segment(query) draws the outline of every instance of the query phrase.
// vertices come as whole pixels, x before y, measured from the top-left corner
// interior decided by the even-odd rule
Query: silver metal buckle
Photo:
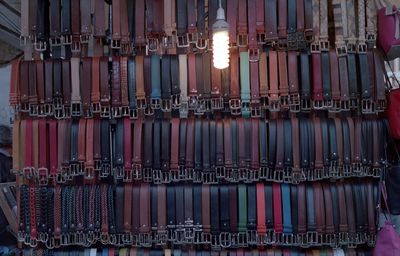
[[[298,43],[297,32],[289,32],[287,35],[287,49],[290,50],[297,50],[298,48]]]
[[[329,51],[329,43],[328,38],[320,38],[319,45],[320,43],[320,51]]]
[[[130,110],[128,106],[122,106],[121,109],[121,116],[124,117],[129,117],[130,115]]]
[[[151,234],[149,233],[139,233],[139,242],[141,246],[146,247],[151,247],[152,243]]]
[[[314,42],[310,44],[310,52],[313,53],[320,53],[321,49],[320,51],[320,43],[318,42]]]
[[[347,55],[347,48],[345,44],[343,43],[338,43],[336,46],[336,53],[338,57],[342,57]]]
[[[150,116],[154,115],[154,109],[152,108],[148,105],[144,111],[144,113],[146,116]]]
[[[362,113],[367,114],[371,114],[375,113],[374,108],[374,102],[370,99],[362,99]]]
[[[185,241],[185,230],[183,225],[178,225],[176,229],[175,230],[175,238],[174,243],[179,244],[183,244]]]
[[[295,236],[293,234],[289,234],[283,233],[282,236],[282,243],[285,245],[294,245],[295,243]]]
[[[227,168],[226,171],[226,177],[225,179],[230,182],[234,183],[239,182],[239,170],[236,168]]]
[[[349,240],[349,234],[346,232],[339,232],[339,244],[344,245],[348,244]]]
[[[121,43],[121,54],[125,55],[132,54],[133,50],[133,45],[130,41],[122,40]]]
[[[376,112],[384,112],[387,106],[387,102],[385,98],[384,100],[377,100],[375,103],[375,108]]]
[[[207,48],[208,44],[208,39],[206,38],[202,38],[202,36],[200,35],[197,40],[196,43],[196,48],[200,50],[205,50]]]
[[[146,98],[137,98],[137,108],[140,109],[146,109],[147,105]]]
[[[121,39],[111,39],[111,49],[120,49],[121,47]]]
[[[276,169],[276,167],[273,173],[273,181],[281,183],[283,182],[284,172],[284,170],[282,169]]]
[[[101,232],[100,236],[100,240],[102,244],[106,245],[110,243],[110,237],[108,233],[106,232]]]
[[[41,167],[39,168],[38,168],[37,172],[38,182],[40,186],[46,186],[48,183],[49,176],[48,171],[49,170],[45,167]]]
[[[314,109],[321,110],[325,108],[324,103],[324,101],[322,100],[314,100],[312,101],[313,107]]]
[[[250,116],[251,115],[251,111],[250,102],[249,100],[244,100],[244,98],[241,102],[242,108],[242,115],[246,116]]]
[[[152,174],[152,169],[150,168],[144,168],[142,169],[143,181],[148,182],[152,182],[153,175]]]
[[[202,232],[201,226],[202,225],[198,226],[195,225],[193,229],[193,235],[194,233],[193,239],[193,243],[196,244],[201,244],[202,242],[201,238]]]
[[[178,35],[177,37],[177,41],[176,43],[178,48],[185,48],[190,46],[189,39],[188,40],[188,35],[186,34],[182,35]]]
[[[218,184],[218,179],[216,173],[217,175],[217,173],[213,171],[208,171],[210,172],[202,172],[202,180],[204,184]]]
[[[341,105],[341,101],[339,100],[332,100],[330,101],[331,105],[328,110],[328,111],[333,113],[337,113],[341,112],[342,108]],[[326,104],[325,105],[326,107]]]
[[[344,111],[350,111],[350,100],[341,100],[341,110]]]
[[[149,52],[156,52],[159,48],[159,42],[158,38],[148,38],[147,41],[147,48]]]
[[[270,112],[279,112],[281,108],[280,105],[280,99],[276,100],[271,100],[271,97],[269,97],[269,108]]]
[[[168,234],[167,230],[158,230],[156,234],[157,244],[160,245],[166,245],[168,240]]]
[[[112,115],[112,117],[119,118],[122,116],[121,110],[122,111],[121,107],[111,107]]]
[[[217,98],[211,98],[211,108],[214,110],[219,110],[223,109],[224,105],[222,96]]]
[[[136,108],[132,109],[133,108],[129,109],[129,118],[132,119],[137,119],[138,117],[138,110]]]
[[[278,38],[277,47],[280,50],[284,50],[288,49],[288,45],[287,38]]]
[[[247,233],[247,241],[248,245],[257,245],[257,240],[258,242],[257,236],[258,238],[257,233],[257,231],[255,230],[248,230]]]
[[[172,103],[171,99],[162,99],[161,102],[161,110],[164,112],[171,112],[172,108]]]
[[[105,178],[109,176],[111,172],[111,165],[108,163],[102,163],[101,166],[101,170],[99,174],[99,175],[101,178]]]
[[[154,170],[153,168],[152,175],[152,179],[155,185],[156,184],[162,184],[163,179],[162,178],[162,173],[161,169],[157,170]]]
[[[81,44],[79,40],[74,40],[74,39],[73,37],[71,44],[71,52],[75,53],[79,53],[81,50]]]
[[[257,48],[249,48],[248,50],[249,58],[249,62],[258,62],[259,60],[259,49]]]
[[[154,109],[159,109],[161,106],[161,99],[157,98],[151,98],[151,108]]]
[[[141,180],[142,178],[142,169],[140,164],[132,164],[132,176],[134,180]]]
[[[229,102],[229,107],[231,111],[231,114],[234,115],[240,115],[241,113],[241,100],[239,99],[230,99]]]
[[[36,51],[41,52],[46,51],[47,47],[47,42],[45,41],[35,41],[34,46],[34,47]]]
[[[24,167],[22,171],[23,171],[23,175],[26,179],[30,180],[30,179],[34,178],[35,174],[35,170],[34,167]]]
[[[238,235],[238,246],[241,247],[246,247],[248,246],[248,242],[247,233],[245,232],[239,232]]]
[[[71,105],[71,116],[72,116],[76,117],[81,116],[82,112],[82,107],[81,102],[72,102]]]
[[[132,182],[133,178],[133,174],[132,169],[124,168],[123,171],[123,182]]]
[[[81,34],[80,36],[80,40],[81,44],[88,44],[91,36],[91,34]]]
[[[199,34],[190,32],[188,33],[187,34],[188,42],[194,44],[196,44],[198,40],[198,35]]]
[[[62,35],[61,38],[61,44],[64,45],[71,45],[72,43],[72,35]]]
[[[304,37],[306,42],[309,43],[314,41],[314,34],[313,29],[305,29],[304,32]]]
[[[29,115],[32,116],[39,116],[39,109],[38,105],[34,104],[29,104]]]
[[[318,233],[315,231],[307,231],[306,235],[307,243],[311,245],[317,245],[318,243]]]
[[[256,36],[257,38],[257,43],[261,45],[264,44],[265,44],[266,37],[266,33],[264,32],[257,32]]]
[[[257,106],[251,105],[251,117],[252,117],[256,118],[261,117],[261,109],[259,105]]]
[[[232,241],[231,233],[225,232],[221,232],[219,236],[219,243],[220,241],[219,245],[223,248],[227,248],[231,247]]]
[[[209,233],[204,233],[204,231],[201,235],[201,238],[202,244],[211,244],[211,234]]]
[[[175,94],[177,95],[172,95],[171,102],[172,100],[172,109],[180,109],[178,108],[182,105],[181,104],[180,94]]]
[[[180,118],[187,118],[188,116],[188,102],[186,101],[182,101],[181,105],[179,109],[179,114]]]
[[[294,113],[300,112],[300,95],[297,93],[293,93],[289,95],[289,108],[291,112],[296,112]]]

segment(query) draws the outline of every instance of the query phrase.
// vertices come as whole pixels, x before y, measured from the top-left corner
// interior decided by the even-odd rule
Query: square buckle
[[[273,173],[273,181],[280,183],[282,183],[284,179],[284,170],[282,169],[276,169],[276,167]]]
[[[189,95],[188,108],[190,110],[196,110],[198,106],[198,96],[196,95],[191,95],[190,97]]]
[[[270,96],[269,99],[269,108],[270,112],[279,112],[281,108],[280,99],[276,100],[272,100]]]
[[[134,48],[132,43],[128,40],[129,41],[123,40],[121,42],[121,54],[125,55],[132,54],[133,50],[133,48]]]
[[[223,99],[222,97],[218,97],[216,98],[211,98],[211,108],[214,110],[219,110],[223,109],[224,106]]]
[[[191,32],[187,33],[188,42],[192,44],[196,44],[198,40],[198,36],[197,32]]]
[[[318,233],[315,231],[307,231],[306,235],[307,243],[311,245],[317,245],[318,243]]]
[[[244,167],[239,167],[238,172],[238,180],[241,181],[247,181],[248,179],[248,169]]]
[[[247,247],[248,245],[248,243],[247,232],[240,232],[236,235],[238,235],[238,247]]]
[[[152,182],[153,174],[152,169],[150,168],[144,168],[142,169],[143,181],[146,182]]]
[[[365,54],[367,51],[367,46],[365,42],[358,42],[357,47],[357,53],[360,54]]]
[[[193,243],[198,245],[202,243],[201,238],[202,231],[201,226],[197,226],[195,225],[193,229]]]
[[[283,233],[282,236],[282,241],[283,245],[294,245],[295,243],[295,236],[293,234],[289,234]]]
[[[22,171],[23,176],[27,179],[29,180],[33,178],[34,178],[35,174],[35,170],[34,167],[24,167]]]
[[[297,93],[293,93],[289,95],[289,107],[290,111],[295,113],[300,112],[300,95]]]
[[[99,175],[101,178],[105,178],[109,176],[111,172],[111,165],[108,163],[104,163],[104,161],[101,165],[101,169]]]
[[[309,43],[314,41],[314,36],[313,29],[305,29],[304,32],[304,37],[306,42]]]
[[[128,168],[123,168],[123,179],[122,177],[123,182],[132,182],[133,178],[133,174],[132,169]]]
[[[71,105],[71,116],[76,117],[77,117],[81,116],[82,112],[82,107],[81,102],[72,102]]]
[[[144,247],[151,247],[152,243],[152,241],[151,234],[149,233],[139,233],[139,244]]]
[[[159,245],[166,245],[168,240],[168,234],[167,230],[158,230],[156,234],[156,238],[158,246]]]
[[[249,58],[249,62],[258,62],[259,60],[259,49],[257,48],[249,48],[248,50]]]
[[[38,182],[40,186],[46,186],[48,184],[49,176],[48,169],[44,167],[40,167],[39,169],[38,167],[37,174],[38,178]]]
[[[159,42],[158,38],[154,38],[156,37],[152,38],[148,38],[147,41],[147,48],[149,52],[156,52],[159,48]]]
[[[29,103],[29,115],[32,116],[42,116],[40,115],[39,114],[39,109],[38,105]],[[44,114],[43,116],[45,116]]]
[[[95,176],[94,169],[94,167],[92,166],[85,166],[84,171],[84,179],[89,180],[93,180]]]
[[[377,100],[375,104],[375,108],[376,112],[384,112],[387,106],[387,102],[386,99],[381,99],[383,100]]]
[[[179,112],[180,118],[187,118],[188,116],[188,102],[186,101],[182,101],[181,105],[179,109]]]
[[[296,32],[292,32],[287,34],[287,49],[290,50],[297,50],[298,48],[297,34]]]
[[[319,42],[320,46],[320,51],[329,51],[329,42],[327,38],[321,38]]]
[[[81,50],[81,44],[79,38],[78,40],[74,38],[73,37],[71,44],[71,52],[75,53],[79,53]]]
[[[257,43],[261,45],[264,44],[266,44],[265,39],[266,41],[266,33],[264,32],[257,32],[256,36],[257,38]]]
[[[72,35],[68,34],[69,35],[62,35],[61,37],[61,41],[62,45],[71,45],[72,43]]]
[[[119,37],[118,39],[112,38],[111,41],[111,49],[120,49],[121,47],[121,40]]]
[[[337,113],[341,112],[342,108],[341,107],[341,101],[339,100],[335,100],[337,99],[331,101],[331,106],[328,110],[328,111],[333,113]]]
[[[261,109],[259,105],[257,106],[251,105],[251,117],[252,117],[256,118],[261,117]]]
[[[239,33],[237,36],[237,46],[240,47],[247,47],[248,43],[248,34],[243,34]]]
[[[129,111],[129,118],[132,119],[137,119],[138,117],[138,109],[134,108],[130,108]]]
[[[110,118],[111,114],[111,111],[110,106],[106,105],[101,105],[101,109],[100,116],[104,118]]]
[[[121,116],[124,117],[129,117],[130,115],[130,111],[129,106],[122,106],[121,109]]]
[[[183,226],[184,225],[177,225],[177,228],[175,230],[175,239],[174,243],[177,244],[184,244],[185,242],[185,230]]]
[[[188,35],[189,34],[185,34],[183,35],[178,35],[177,37],[177,41],[176,41],[178,49],[179,48],[185,48],[190,46]]]
[[[142,169],[140,164],[132,164],[132,176],[134,180],[141,180],[142,178]]]
[[[112,115],[112,117],[116,118],[120,118],[122,115],[122,108],[118,106],[114,107],[111,107]]]
[[[247,241],[248,245],[257,245],[258,238],[257,233],[257,231],[255,230],[248,230],[247,233]]]
[[[215,166],[215,170],[216,178],[219,179],[223,179],[227,177],[227,173],[226,170],[230,168],[225,168],[225,166]]]
[[[154,110],[149,104],[144,111],[144,113],[146,116],[150,116],[154,115]]]
[[[207,172],[202,172],[202,180],[204,184],[218,184],[218,181],[216,173],[217,172],[211,171]]]
[[[362,102],[362,113],[365,114],[373,114],[374,112],[374,104],[372,100],[370,99],[362,99],[361,104]]]
[[[234,115],[240,115],[241,113],[241,100],[239,99],[230,99],[229,102],[229,107],[231,111],[231,114]]]
[[[48,116],[54,115],[53,114],[54,105],[51,103],[45,103],[44,105],[45,115]]]
[[[341,110],[344,111],[350,111],[350,100],[341,100]]]
[[[342,57],[347,55],[347,48],[345,44],[343,43],[338,43],[336,46],[336,53],[338,57]]]
[[[62,38],[60,37],[50,37],[50,45],[51,47],[60,46],[62,45]]]
[[[278,38],[278,43],[276,44],[278,44],[277,48],[280,50],[286,50],[288,49],[288,45],[287,38]]]
[[[280,101],[280,106],[282,110],[286,110],[289,109],[289,95],[281,95],[280,97],[281,103]]]
[[[211,234],[207,232],[208,233],[203,232],[201,235],[201,240],[202,244],[211,244]]]
[[[146,98],[137,98],[137,108],[140,109],[146,109],[147,105]]]
[[[310,52],[313,53],[319,53],[321,52],[320,47],[320,43],[318,42],[314,42],[310,44]]]

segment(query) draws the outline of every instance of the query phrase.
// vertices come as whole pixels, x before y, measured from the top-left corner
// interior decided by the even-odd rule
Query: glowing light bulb
[[[217,12],[217,17],[216,21],[213,25],[213,62],[213,66],[218,69],[224,69],[229,67],[229,24],[225,20],[225,16],[224,9],[220,6]]]

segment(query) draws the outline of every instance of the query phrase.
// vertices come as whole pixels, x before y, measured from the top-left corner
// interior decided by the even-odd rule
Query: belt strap
[[[275,0],[265,0],[265,5],[264,3],[265,11],[265,18],[266,38],[266,43],[271,44],[272,44],[277,41],[278,37],[277,30],[278,32],[277,11],[277,1]]]
[[[194,142],[195,134],[195,121],[193,118],[189,118],[187,123],[186,140],[186,156],[185,167],[188,172],[189,172],[193,171],[194,165],[194,156],[195,140]]]
[[[300,53],[301,71],[301,110],[306,111],[310,110],[311,106],[310,98],[311,94],[311,90],[310,71],[310,64],[309,55],[310,54],[302,52],[304,53]]]
[[[242,184],[239,184],[238,187],[238,201],[239,199],[238,206],[239,210],[238,217],[238,232],[241,233],[245,233],[247,230],[246,226],[247,222],[247,190],[246,185]]]
[[[273,193],[274,221],[274,228],[275,234],[282,234],[284,230],[283,221],[282,202],[282,195],[281,188],[280,184],[275,183],[272,185]]]
[[[354,202],[352,188],[350,184],[344,184],[345,195],[346,199],[347,215],[348,226],[349,238],[349,243],[353,244],[354,242],[355,237],[356,233],[356,219],[354,206]]]
[[[202,140],[202,162],[203,162],[202,166],[203,172],[205,172],[209,171],[211,167],[210,160],[210,137],[209,120],[203,120],[201,126],[202,124],[202,136],[201,134]]]
[[[235,185],[229,185],[229,218],[230,222],[229,226],[230,230],[229,232],[236,233],[238,232],[238,203],[237,186]]]
[[[298,196],[297,200],[298,214],[298,226],[297,230],[300,238],[304,238],[304,236],[307,230],[307,217],[306,210],[307,212],[306,199],[306,188],[305,184],[299,184],[298,187]],[[299,239],[300,241],[298,242],[302,242],[304,243],[303,239]]]
[[[187,95],[188,87],[188,70],[187,55],[183,54],[179,54],[179,79],[181,103],[180,115],[182,118],[187,117],[188,105],[188,93]]]
[[[249,56],[248,52],[240,52],[240,77],[241,93],[242,111],[242,115],[247,118],[250,114],[250,108],[249,108],[251,96],[250,98],[250,88],[249,67]]]
[[[167,225],[168,231],[169,229],[171,233],[174,234],[176,222],[176,209],[175,204],[176,206],[175,191],[175,187],[171,186],[169,186],[167,187],[166,196],[166,201],[168,206],[166,214],[167,214]],[[171,237],[171,234],[169,234],[169,237]]]
[[[283,233],[285,234],[289,234],[293,233],[292,219],[291,214],[292,214],[291,207],[290,187],[288,184],[281,184],[282,202],[283,222]]]
[[[338,197],[339,207],[339,219],[340,217],[339,224],[339,239],[344,239],[345,242],[347,242],[349,229],[348,223],[348,214],[350,210],[351,209],[347,210],[347,202],[345,193],[345,189],[343,185],[344,184],[337,184]]]
[[[276,51],[269,51],[269,67],[270,81],[270,85],[268,94],[270,111],[274,111],[275,112],[280,110],[280,91],[278,85],[279,84],[278,77],[278,55]]]
[[[155,119],[153,125],[153,147],[152,151],[153,155],[153,160],[152,169],[155,170],[161,170],[161,120],[157,119]]]
[[[206,184],[205,184],[203,185],[202,186],[202,216],[203,232],[203,236],[206,237],[211,231],[211,223],[210,216],[211,218],[210,205],[210,186]],[[207,242],[204,238],[202,238],[203,242]]]
[[[315,183],[314,185],[313,183],[315,205],[316,225],[316,232],[317,230],[319,236],[321,236],[325,235],[326,224],[325,213],[325,207],[324,202],[323,191],[322,187],[320,183]]]
[[[265,201],[266,223],[267,231],[269,232],[273,230],[274,230],[274,212],[273,208],[274,204],[273,197],[273,188],[271,184],[266,184],[265,187]]]
[[[160,56],[156,55],[152,55],[151,58],[151,108],[156,109],[160,108],[161,104],[161,60]]]
[[[202,123],[201,119],[197,119],[195,122],[195,132],[194,137],[195,135],[194,158],[194,166],[195,170],[200,171],[202,170],[202,140],[203,142],[202,133]]]
[[[257,215],[256,217],[257,211],[257,207],[256,200],[257,202],[256,193],[256,185],[254,184],[249,184],[251,185],[247,185],[247,229],[249,233],[248,238],[250,241],[254,242],[253,238],[252,231],[256,231],[257,225]]]
[[[267,229],[266,224],[266,206],[265,199],[266,201],[265,195],[265,191],[264,184],[262,183],[258,183],[256,184],[257,202],[257,232],[260,236],[261,235],[265,234]]]
[[[183,120],[180,120],[179,139],[179,167],[180,165],[183,170],[185,165],[186,159],[186,140],[187,120],[185,119],[181,119]]]

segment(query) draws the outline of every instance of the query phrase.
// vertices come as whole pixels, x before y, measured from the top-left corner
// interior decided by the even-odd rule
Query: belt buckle
[[[216,98],[211,98],[211,108],[214,110],[219,110],[223,109],[224,106],[223,99],[222,97],[218,97]]]
[[[54,117],[59,120],[63,118],[64,118],[64,110],[63,106],[59,107],[54,107]]]
[[[226,180],[227,180],[233,183],[239,182],[239,170],[236,168],[230,168],[226,169]]]
[[[113,39],[112,37],[111,42],[111,49],[120,49],[121,47],[121,39]]]
[[[21,102],[20,109],[21,112],[29,112],[29,103],[25,102]]]
[[[240,181],[244,181],[248,180],[248,168],[240,167],[239,166],[238,173],[238,180]]]
[[[159,109],[161,106],[161,99],[157,98],[151,98],[151,108],[154,109]]]
[[[203,172],[202,175],[202,179],[204,184],[218,184],[218,180],[217,177],[216,172],[211,171],[209,172]]]
[[[146,109],[147,104],[146,99],[147,98],[137,98],[137,108],[140,109]]]
[[[109,176],[111,171],[111,167],[109,163],[102,163],[101,166],[101,170],[99,174],[99,175],[101,178],[105,178]]]
[[[314,100],[312,101],[313,107],[314,108],[312,109],[321,110],[325,108],[324,101],[322,100]]]
[[[254,105],[252,103],[251,108],[251,117],[257,118],[261,117],[261,109],[259,105],[260,104]]]
[[[300,112],[300,95],[297,93],[291,93],[293,94],[289,94],[289,108],[291,112],[296,112],[294,113]]]
[[[226,176],[226,168],[223,166],[217,166],[214,168],[215,170],[215,175],[216,179],[218,179],[225,178]],[[214,172],[210,171],[211,172],[203,172],[206,173],[214,174]]]
[[[149,233],[139,233],[139,242],[141,246],[146,247],[151,247],[152,243],[151,234]]]
[[[280,50],[284,50],[288,49],[288,45],[287,38],[278,38],[278,40],[277,44],[278,44],[277,48]]]
[[[374,234],[368,234],[367,237],[368,238],[367,241],[368,246],[373,247],[376,245],[376,235]]]
[[[116,107],[111,107],[112,117],[116,118],[120,118],[122,115],[122,108],[118,106]]]
[[[180,181],[181,180],[179,174],[179,168],[177,169],[171,169],[170,176],[171,181],[176,182]]]
[[[211,234],[211,250],[218,251],[222,250],[221,249],[221,247],[220,243],[221,244],[219,240],[219,235],[217,235]]]
[[[284,170],[282,169],[276,169],[276,167],[273,173],[273,181],[280,183],[282,183],[284,179],[283,180],[284,176]]]
[[[196,33],[191,32],[187,33],[188,42],[194,44],[196,44],[198,40],[198,34]]]
[[[133,45],[130,41],[122,40],[121,43],[121,54],[127,55],[132,53],[133,51]]]
[[[85,239],[84,233],[81,231],[77,231],[74,235],[75,238],[74,239],[75,243],[79,245],[83,245],[83,244],[85,240],[84,237]]]
[[[159,245],[163,245],[167,244],[168,238],[168,234],[167,230],[158,230],[156,234],[157,240],[157,244]]]
[[[269,108],[270,112],[279,112],[281,108],[280,103],[280,99],[276,100],[271,100],[270,96],[269,98]]]
[[[174,47],[176,44],[175,34],[170,34],[172,35],[165,35],[162,39],[163,44],[163,48],[170,49],[174,48]]]
[[[257,233],[257,231],[255,230],[248,230],[247,233],[247,241],[248,245],[257,245],[257,240],[258,242],[257,236],[258,238]]]
[[[132,176],[134,180],[141,180],[142,178],[142,169],[140,164],[132,164]]]
[[[325,234],[325,242],[329,244],[332,248],[333,247],[337,244],[336,238],[336,234],[332,233],[328,234]]]
[[[202,35],[199,35],[196,42],[196,48],[200,50],[205,50],[207,48],[208,44],[208,40],[207,38],[203,38]]]
[[[152,180],[152,169],[150,168],[143,168],[142,175],[143,173],[143,181],[147,182],[151,182]]]
[[[185,168],[184,171],[184,180],[191,181],[189,180],[193,180],[194,173],[194,169],[189,167],[190,168]]]
[[[188,102],[186,101],[182,101],[181,106],[179,109],[179,114],[180,118],[187,118],[188,116]]]
[[[48,169],[45,167],[40,167],[40,169],[39,167],[37,171],[38,181],[40,186],[44,186],[48,184],[49,175],[48,173]]]
[[[183,225],[177,225],[177,228],[175,230],[175,242],[173,243],[178,244],[183,244],[184,242],[185,234],[185,230]]]
[[[381,177],[383,170],[383,168],[379,167],[374,167],[373,169],[372,167],[372,172],[370,176],[377,178]]]
[[[356,248],[357,246],[357,241],[356,234],[354,233],[348,233],[348,242],[347,244],[348,248]]]
[[[310,44],[310,52],[313,53],[320,53],[321,49],[320,51],[320,43],[318,42],[314,42]]]
[[[266,36],[266,35],[265,31],[261,31],[263,32],[257,32],[256,35],[257,39],[257,43],[261,45],[264,44],[265,44]]]
[[[260,167],[260,171],[259,178],[262,179],[266,179],[269,175],[268,176],[269,170],[268,166],[262,166]]]
[[[248,245],[247,232],[238,232],[238,247],[247,247]]]
[[[64,234],[61,234],[60,241],[60,245],[62,246],[71,245],[71,244],[70,240],[71,242],[70,234],[66,233],[62,233]]]
[[[34,47],[36,51],[41,52],[46,51],[47,47],[47,42],[45,41],[39,41],[36,39],[34,43]]]
[[[246,183],[250,183],[254,182],[259,181],[259,177],[260,169],[258,168],[254,168],[252,169],[248,169],[247,176],[247,180],[243,181]]]
[[[247,47],[248,43],[248,35],[246,34],[242,34],[240,32],[237,36],[237,46],[240,47]]]
[[[313,29],[305,29],[304,32],[304,37],[306,42],[309,43],[314,41],[314,36]]]
[[[354,98],[350,97],[350,109],[358,109],[359,105],[360,105],[359,101],[357,97]]]
[[[185,48],[190,46],[188,35],[189,34],[185,34],[183,35],[178,35],[177,38],[177,47],[180,48]]]
[[[349,234],[346,232],[339,232],[339,244],[344,245],[348,244],[349,240]]]
[[[146,116],[150,116],[154,115],[154,109],[149,105],[145,108],[144,113]]]
[[[297,32],[291,32],[287,34],[287,49],[290,50],[297,50],[298,48],[298,43]]]
[[[76,117],[77,117],[81,116],[82,111],[82,107],[81,102],[71,102],[71,116]]]
[[[149,52],[156,52],[159,48],[159,43],[158,38],[152,37],[154,38],[148,38],[147,41],[147,48]]]
[[[130,115],[130,111],[129,106],[122,106],[121,109],[121,116],[124,117],[129,117]]]
[[[184,241],[188,243],[192,243],[194,238],[193,227],[193,221],[191,220],[187,220],[186,222],[185,220],[184,235]],[[191,224],[187,224],[188,221]]]
[[[35,170],[34,167],[24,167],[23,170],[23,175],[27,180],[28,178],[28,180],[33,178],[35,174]]]
[[[203,179],[203,170],[200,166],[200,169],[195,168],[193,174],[193,183],[202,183]],[[205,172],[205,169],[204,170]]]
[[[344,111],[350,111],[350,100],[341,100],[341,110]]]
[[[196,110],[198,105],[198,96],[196,95],[191,95],[193,96],[189,96],[188,105],[188,109],[191,110]]]
[[[202,244],[211,244],[211,239],[212,241],[211,237],[211,234],[209,233],[204,233],[204,231],[201,235],[201,240]]]
[[[251,115],[251,110],[250,101],[246,99],[247,100],[243,99],[241,102],[242,110],[241,109],[242,115],[247,115],[245,116]]]
[[[39,113],[39,109],[38,105],[29,103],[28,105],[29,111],[29,115],[32,116],[40,116]]]
[[[133,174],[132,169],[128,168],[124,168],[123,171],[123,182],[132,182],[133,178]]]
[[[294,245],[295,236],[293,234],[289,234],[283,233],[282,235],[282,239],[283,245]]]
[[[367,48],[368,48],[366,43],[364,42],[358,42],[357,47],[357,53],[361,54],[365,54],[367,52]]]
[[[29,36],[26,36],[20,35],[19,40],[20,38],[19,42],[20,40],[20,46],[25,46],[26,45],[28,40],[29,40]]]
[[[265,109],[268,108],[268,97],[266,96],[260,96],[260,103],[261,107]]]
[[[198,98],[197,102],[197,106],[194,113],[196,115],[203,115],[206,111],[207,110],[206,107],[204,98]]]
[[[172,107],[172,103],[171,99],[161,99],[161,110],[164,112],[171,112]]]
[[[100,239],[101,243],[105,245],[110,243],[110,234],[109,236],[108,232],[101,232],[100,237]]]
[[[297,237],[297,242],[299,246],[300,244],[300,247],[304,248],[309,247],[309,246],[307,242],[307,238],[306,233],[300,233],[296,235]]]
[[[193,242],[195,244],[201,244],[202,242],[201,238],[202,232],[201,226],[196,226],[195,224],[193,231],[194,235]]]
[[[347,48],[345,43],[340,43],[336,44],[336,53],[338,57],[342,57],[347,55]]]
[[[175,225],[167,225],[167,230],[168,236],[167,234],[168,238],[167,236],[168,241],[173,242],[177,241],[176,240],[175,227]]]
[[[234,115],[240,115],[241,113],[241,100],[239,99],[230,99],[229,102],[229,107],[231,111],[231,114]]]
[[[61,37],[55,36],[57,37],[50,37],[50,45],[51,47],[56,46],[61,46],[62,44]]]
[[[320,51],[329,51],[329,43],[328,38],[320,38],[319,42],[320,46],[318,47],[320,47]]]
[[[130,108],[129,111],[129,118],[132,119],[137,119],[138,117],[138,110],[135,108]]]
[[[54,109],[53,103],[45,103],[44,106],[45,110],[45,114],[48,116],[54,115],[53,114],[53,107]]]
[[[375,103],[375,108],[376,112],[384,112],[387,106],[387,102],[386,99],[380,99],[382,100],[377,100]]]
[[[318,239],[318,233],[315,231],[307,231],[306,235],[307,243],[311,245],[317,245]]]
[[[64,105],[63,108],[63,118],[70,118],[71,116],[71,107],[68,103],[68,105]]]
[[[352,169],[350,165],[348,164],[344,164],[342,168],[342,172],[344,177],[350,177],[352,174]]]
[[[161,169],[156,169],[158,170],[153,170],[152,173],[152,179],[155,185],[156,184],[162,184],[162,173]]]
[[[89,230],[87,234],[86,235],[86,242],[90,245],[94,244],[96,241],[95,235],[93,230]]]
[[[259,60],[259,49],[257,48],[249,48],[248,50],[249,58],[249,62],[258,62]]]
[[[81,34],[80,36],[80,40],[81,44],[88,44],[91,36],[91,34]]]
[[[77,53],[81,51],[81,46],[80,39],[76,40],[77,39],[72,38],[71,45],[71,52]]]
[[[181,104],[180,94],[173,94],[171,100],[172,98],[172,109],[180,109],[178,108],[182,105]]]
[[[341,102],[342,101],[334,99],[336,100],[330,100],[331,105],[329,109],[328,110],[328,111],[333,113],[337,113],[341,112],[342,108],[341,107]],[[325,105],[326,107],[326,104]]]
[[[38,235],[37,241],[38,239],[38,241],[43,243],[47,243],[49,236],[47,233],[43,232],[39,232]]]
[[[306,112],[311,110],[311,100],[308,98],[302,97],[301,100],[301,110]]]
[[[72,35],[68,34],[67,35],[63,35],[60,37],[61,41],[61,44],[64,45],[71,45],[72,43]]]
[[[25,234],[23,231],[18,231],[17,236],[17,240],[20,242],[24,242],[25,240],[26,235]]]
[[[56,248],[56,244],[55,239],[56,238],[52,237],[48,239],[46,243],[46,247],[51,250],[55,248]]]
[[[366,114],[370,114],[374,113],[373,108],[374,110],[374,105],[372,100],[370,99],[362,99],[362,113]]]
[[[126,233],[122,234],[122,239],[121,239],[123,244],[128,244],[128,245],[133,243],[133,236],[131,232],[124,232]]]

